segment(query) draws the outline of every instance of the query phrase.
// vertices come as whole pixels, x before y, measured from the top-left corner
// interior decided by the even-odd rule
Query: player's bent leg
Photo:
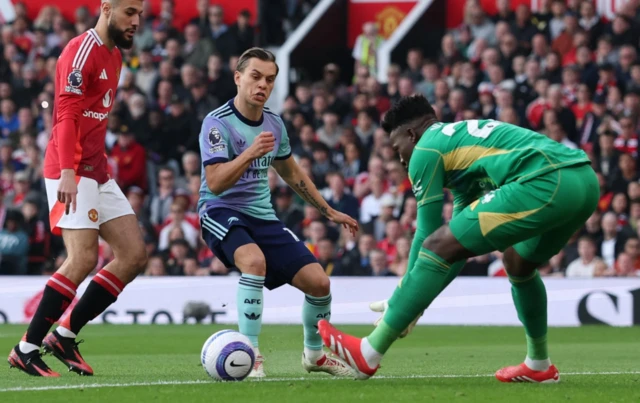
[[[329,321],[331,316],[331,305],[330,280],[318,262],[305,265],[296,273],[291,282],[292,285],[302,291],[305,295],[302,312],[302,319],[304,335],[304,350],[302,356],[302,366],[308,372],[325,372],[335,376],[354,376],[354,371],[344,361],[335,356],[328,355],[324,352],[322,339],[318,333],[318,321],[324,319]]]
[[[541,234],[520,242],[505,250],[504,262],[512,287],[512,293],[518,316],[525,329],[527,344],[527,355],[522,365],[503,368],[496,373],[496,377],[503,382],[537,382],[554,383],[559,381],[559,373],[556,367],[552,365],[549,357],[547,343],[547,299],[545,287],[536,269],[542,262],[546,261],[559,252],[573,235],[581,228],[597,206],[599,196],[597,179],[591,168],[587,165],[564,169],[557,174],[562,179],[562,186],[558,185],[552,201],[556,208],[552,210],[541,209],[538,215],[538,227],[545,229]],[[553,210],[558,211],[562,216],[558,218]]]
[[[368,337],[361,339],[340,332],[325,321],[319,322],[319,330],[325,344],[354,368],[359,379],[365,379],[376,373],[383,355],[400,335],[430,304],[459,271],[466,257],[473,256],[474,253],[466,249],[456,240],[448,226],[443,226],[427,238],[424,242],[415,265],[405,276],[389,301],[389,306],[381,323]]]
[[[98,272],[94,277],[76,306],[55,331],[45,338],[45,349],[49,351],[73,371],[83,375],[93,375],[93,370],[84,360],[78,349],[79,342],[75,340],[81,329],[115,302],[126,285],[132,281],[146,266],[147,257],[141,232],[135,216],[130,214],[118,217],[101,224],[100,229],[100,235],[112,248],[114,255],[114,260]]]
[[[25,335],[19,345],[14,348],[9,357],[10,366],[20,369],[29,374],[37,376],[58,376],[55,372],[51,371],[40,357],[40,348],[47,333],[52,325],[57,322],[71,304],[75,296],[77,287],[96,266],[98,253],[98,234],[96,230],[90,229],[63,229],[62,234],[68,257],[58,271],[47,281],[40,303]]]

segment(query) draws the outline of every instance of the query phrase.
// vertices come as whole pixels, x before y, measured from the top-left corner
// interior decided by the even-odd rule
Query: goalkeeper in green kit
[[[527,353],[524,363],[498,370],[495,377],[504,382],[535,382],[554,383],[559,381],[559,371],[550,361],[547,348],[547,307],[546,290],[536,268],[560,251],[596,208],[599,197],[599,183],[584,151],[570,149],[540,134],[509,124],[491,120],[473,120],[450,123],[438,123],[434,110],[423,96],[404,97],[387,112],[382,124],[402,162],[408,169],[418,206],[417,229],[411,249],[407,272],[390,299],[384,303],[383,319],[368,337],[360,339],[341,332],[324,320],[319,322],[319,331],[326,346],[352,366],[360,379],[367,379],[375,373],[383,356],[397,338],[406,334],[430,304],[458,274],[467,258],[499,250],[504,252],[503,260],[512,286],[512,295],[519,318],[526,330]],[[443,188],[450,189],[454,199],[454,213],[450,223],[442,226]]]

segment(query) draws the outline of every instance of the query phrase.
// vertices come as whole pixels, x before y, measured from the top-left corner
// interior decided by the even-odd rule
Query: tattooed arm
[[[284,160],[274,160],[272,164],[278,173],[289,186],[306,202],[318,209],[320,213],[335,223],[341,224],[347,227],[354,233],[359,228],[356,220],[330,207],[321,195],[313,182],[300,168],[294,158],[291,156]]]
[[[329,214],[332,209],[321,195],[312,181],[300,168],[294,158],[291,156],[284,160],[274,160],[272,164],[277,172],[290,187],[306,202],[318,209],[321,214],[329,218]]]

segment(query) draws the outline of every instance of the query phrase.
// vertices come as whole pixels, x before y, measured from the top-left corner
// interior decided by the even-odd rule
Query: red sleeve
[[[60,165],[60,169],[73,169],[79,122],[83,107],[87,85],[92,80],[92,59],[91,55],[93,47],[98,45],[90,34],[86,34],[83,38],[77,40],[70,44],[58,61],[56,69],[57,115],[57,123],[58,149]]]

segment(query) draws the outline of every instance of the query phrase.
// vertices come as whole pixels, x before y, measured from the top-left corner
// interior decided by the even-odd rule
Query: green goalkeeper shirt
[[[409,176],[418,206],[416,234],[412,244],[408,267],[412,269],[424,239],[442,225],[443,188],[449,189],[454,197],[454,216],[467,206],[487,192],[511,182],[523,182],[563,167],[591,163],[586,154],[580,150],[573,150],[542,135],[514,125],[492,120],[469,120],[452,123],[435,123],[426,130],[416,145],[409,163]]]

